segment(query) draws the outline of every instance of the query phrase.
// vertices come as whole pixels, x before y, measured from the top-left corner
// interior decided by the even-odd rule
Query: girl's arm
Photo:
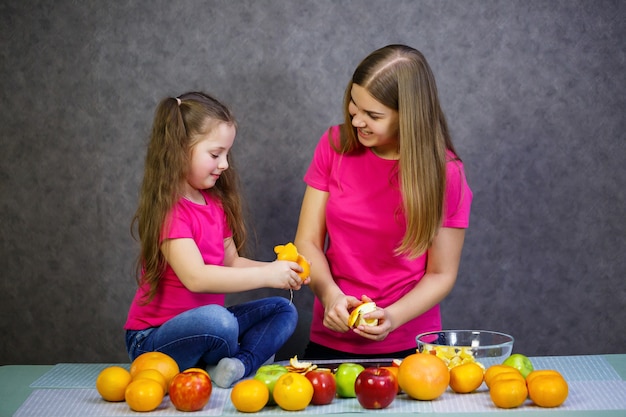
[[[300,254],[307,258],[312,265],[310,286],[314,294],[318,297],[325,309],[324,325],[330,329],[337,331],[344,332],[349,329],[347,325],[348,317],[348,309],[358,305],[361,301],[352,296],[346,296],[334,282],[324,251],[324,246],[326,235],[326,206],[329,193],[307,186],[304,195],[296,235],[294,242]]]
[[[268,263],[255,261],[239,257],[231,238],[225,240],[225,266],[211,265],[206,265],[196,244],[191,238],[167,239],[161,244],[161,250],[166,260],[186,288],[193,292],[202,293],[228,293],[245,291],[264,287],[282,289],[300,289],[302,282],[297,274],[301,269],[297,263],[285,261],[276,261]]]
[[[366,318],[378,318],[383,320],[379,326],[368,328],[362,327],[356,332],[366,337],[375,340],[382,340],[392,331],[407,322],[424,313],[443,300],[453,288],[457,276],[465,234],[465,229],[449,228],[441,228],[428,251],[428,259],[425,274],[415,287],[403,297],[390,306],[365,315]]]

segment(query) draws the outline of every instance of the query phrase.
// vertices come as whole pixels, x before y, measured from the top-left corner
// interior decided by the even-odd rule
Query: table
[[[11,417],[37,388],[33,388],[29,386],[53,369],[54,365],[6,365],[0,367],[0,417]],[[552,416],[576,416],[580,417],[593,416],[626,416],[626,407],[612,410],[580,410],[576,411],[557,409],[542,409],[535,407],[527,407],[521,412],[530,413],[533,417]],[[626,354],[589,355],[584,358],[599,359],[607,362],[622,381],[614,381],[626,390],[626,362]],[[309,406],[306,410],[290,414],[304,417],[314,415],[350,417],[351,416],[366,417],[376,414],[380,414],[380,411],[368,412],[364,410],[354,413],[319,414],[315,412],[313,406]],[[425,416],[460,415],[464,417],[476,417],[485,415],[485,413],[464,412],[458,413],[425,412],[420,414]],[[488,416],[498,417],[511,412],[507,410],[489,411]],[[392,415],[409,416],[415,416],[415,412],[410,413],[395,413]],[[281,409],[276,414],[286,415]],[[569,358],[571,357],[552,357],[557,359]],[[145,413],[149,417],[152,413]],[[177,413],[172,409],[172,414]]]

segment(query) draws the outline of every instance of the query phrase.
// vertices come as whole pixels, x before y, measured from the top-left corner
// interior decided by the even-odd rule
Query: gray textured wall
[[[0,364],[126,361],[122,328],[135,286],[131,268],[138,248],[128,232],[143,168],[144,148],[155,108],[161,98],[197,89],[213,93],[233,108],[240,124],[235,150],[257,235],[256,258],[272,260],[273,246],[293,239],[304,185],[301,179],[319,137],[328,125],[339,122],[343,89],[355,65],[369,52],[388,43],[406,43],[423,51],[434,69],[455,142],[466,166],[475,198],[457,286],[443,304],[444,328],[483,328],[509,332],[517,338],[515,351],[533,355],[624,352],[626,285],[625,237],[626,75],[626,1],[366,1],[133,1],[4,1],[0,2],[0,269],[2,276],[0,291]],[[301,315],[297,332],[278,357],[301,354],[307,339],[312,296],[308,288],[294,296]],[[232,303],[273,292],[257,291],[228,298]]]

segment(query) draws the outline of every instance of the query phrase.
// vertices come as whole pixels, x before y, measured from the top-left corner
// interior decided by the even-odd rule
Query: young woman
[[[238,380],[252,373],[275,354],[293,332],[297,323],[297,311],[285,297],[272,297],[224,308],[225,294],[265,287],[298,290],[303,283],[297,273],[303,271],[296,262],[279,261],[264,263],[248,259],[239,255],[247,239],[236,172],[233,168],[230,153],[236,134],[236,123],[228,108],[207,94],[193,92],[162,100],[157,109],[146,157],[145,170],[138,207],[134,220],[141,245],[138,280],[139,287],[130,308],[126,325],[126,343],[131,361],[144,352],[160,351],[174,358],[181,369],[198,366],[207,367],[214,383],[221,387],[228,387]]]
[[[311,263],[311,288],[316,295],[309,344],[304,355],[308,358],[402,357],[415,352],[415,338],[419,333],[441,329],[439,303],[453,288],[459,266],[465,231],[468,226],[472,194],[465,177],[463,165],[452,144],[445,118],[440,106],[434,77],[425,57],[418,51],[405,45],[390,45],[373,52],[358,65],[346,89],[344,100],[345,124],[332,127],[321,137],[305,177],[306,186],[295,242],[298,249]],[[378,308],[363,317],[379,320],[376,326],[361,325],[351,330],[348,324],[349,312],[364,300],[374,300]]]

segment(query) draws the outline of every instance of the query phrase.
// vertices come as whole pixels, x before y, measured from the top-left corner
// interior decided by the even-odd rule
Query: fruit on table
[[[173,358],[168,355],[161,352],[154,351],[152,352],[146,352],[140,355],[131,363],[130,370],[131,377],[140,371],[146,369],[157,369],[166,379],[168,386],[174,376],[178,374],[180,371],[178,364]]]
[[[391,404],[398,393],[398,387],[396,378],[390,370],[380,367],[367,367],[357,377],[355,383],[355,392],[357,400],[362,407],[368,409],[381,409],[385,408]]]
[[[360,364],[348,362],[345,362],[340,364],[335,372],[335,377],[337,385],[337,396],[344,398],[356,398],[355,385],[355,381],[358,376],[365,368]]]
[[[149,379],[137,379],[139,380],[132,381],[125,390],[125,400],[131,410],[141,412],[146,412],[155,410],[161,403],[165,394],[160,384],[156,381]]]
[[[268,403],[270,394],[266,384],[256,379],[248,379],[237,382],[234,386],[231,391],[230,397],[234,407],[241,412],[254,413],[260,411]]]
[[[476,363],[468,363],[456,366],[450,369],[450,380],[449,385],[452,390],[457,393],[469,393],[474,391],[482,384],[484,377],[484,369]]]
[[[259,381],[265,384],[268,389],[269,394],[269,398],[268,402],[271,406],[275,404],[273,397],[273,392],[276,382],[280,376],[289,372],[285,366],[278,364],[268,364],[260,367],[255,374],[254,379]]]
[[[310,276],[310,265],[307,259],[303,256],[299,254],[297,249],[295,245],[291,242],[284,245],[277,245],[274,247],[274,251],[277,255],[277,260],[284,260],[298,263],[298,265],[304,270],[298,274],[303,281]]]
[[[125,397],[125,391],[132,379],[131,375],[128,370],[118,366],[111,366],[102,370],[98,375],[96,382],[96,388],[98,392],[104,400],[114,402],[124,401]]]
[[[157,382],[163,387],[164,393],[168,394],[168,388],[167,383],[165,378],[158,370],[154,369],[146,369],[136,373],[132,380],[134,381],[140,379],[149,379],[153,380]]]
[[[376,303],[369,301],[371,302],[364,302],[356,307],[352,310],[348,319],[348,326],[351,328],[355,328],[360,325],[364,325],[375,326],[378,324],[378,319],[364,319],[363,315],[367,313],[372,312],[376,310]]]
[[[486,369],[484,375],[484,380],[487,386],[490,387],[491,381],[495,376],[501,373],[513,372],[519,374],[521,377],[521,373],[517,369],[507,365],[495,364]]]
[[[317,368],[304,374],[307,379],[311,382],[314,392],[311,402],[314,405],[323,405],[330,404],[336,396],[337,387],[335,377],[331,370],[327,368]]]
[[[391,366],[384,366],[381,368],[387,369],[393,374],[396,379],[397,387],[398,387],[397,392],[398,394],[402,392],[401,388],[397,382],[398,374],[399,367],[402,360],[400,359],[394,359]]]
[[[419,400],[433,400],[443,394],[449,385],[450,377],[450,372],[444,361],[434,355],[426,353],[415,353],[404,358],[400,364],[398,372],[398,382],[402,390],[412,398]]]
[[[502,364],[511,366],[519,370],[524,377],[525,378],[528,374],[534,370],[533,364],[529,358],[521,354],[517,353],[510,356],[502,362],[504,363]]]
[[[495,405],[500,408],[514,408],[518,407],[524,403],[528,396],[528,390],[525,381],[515,377],[509,378],[500,378],[492,383],[489,390],[490,397]]]
[[[212,383],[210,378],[207,373],[192,369],[188,369],[176,375],[171,381],[169,387],[169,394],[172,404],[180,411],[197,411],[203,409],[208,402],[212,392]]]
[[[542,370],[531,372],[526,379],[527,386],[530,399],[538,406],[543,407],[558,407],[567,399],[569,390],[567,382],[559,372],[554,370]]]
[[[303,374],[291,372],[281,375],[274,386],[273,397],[277,405],[284,410],[289,411],[297,411],[302,410],[308,406],[311,402],[314,394],[314,389],[311,383]]]

